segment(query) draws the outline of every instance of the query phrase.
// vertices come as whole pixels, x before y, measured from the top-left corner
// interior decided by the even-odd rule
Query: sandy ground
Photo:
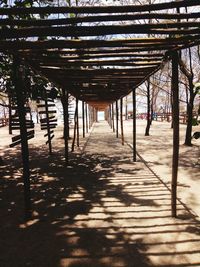
[[[62,130],[60,126],[56,131],[53,146],[54,155],[49,157],[43,134],[37,130],[37,138],[30,140],[31,184],[33,211],[33,219],[25,223],[23,219],[23,184],[21,178],[21,171],[20,152],[19,148],[10,149],[7,144],[11,141],[6,128],[0,128],[0,135],[1,155],[3,156],[5,165],[0,168],[0,206],[1,210],[0,225],[0,267],[7,267],[116,267],[137,267],[158,266],[162,267],[195,266],[200,266],[200,224],[198,216],[194,216],[178,201],[178,219],[171,218],[170,203],[170,192],[166,186],[168,182],[167,173],[163,176],[166,184],[162,183],[145,165],[139,158],[137,163],[132,163],[131,150],[127,145],[121,146],[120,142],[105,121],[95,124],[90,135],[85,140],[81,139],[82,153],[80,150],[70,155],[70,161],[68,166],[64,164]],[[153,168],[156,162],[170,169],[170,165],[164,161],[170,157],[168,147],[170,138],[164,138],[164,143],[155,141],[151,144],[153,157],[149,155],[151,167]],[[138,151],[148,162],[149,142],[153,135],[144,139],[142,132],[142,125],[138,127]],[[191,166],[191,171],[186,171],[191,175],[189,180],[197,179],[198,170]],[[131,140],[131,122],[126,122],[126,138]],[[192,202],[187,204],[192,210],[196,205],[197,197],[195,192],[195,203],[194,207]],[[160,150],[156,147],[164,148],[165,153],[158,155]],[[162,124],[159,131],[169,129]],[[196,154],[192,158],[184,157],[195,162]],[[183,186],[184,190],[192,190],[187,186]],[[187,185],[185,181],[181,181],[181,184]]]
[[[144,136],[146,124],[146,120],[137,120],[137,151],[142,158],[147,162],[149,167],[167,184],[170,186],[171,180],[172,151],[172,130],[170,127],[170,123],[164,122],[158,122],[154,121],[151,128],[150,132],[150,136]],[[193,142],[193,147],[188,147],[184,145],[184,141],[186,125],[180,125],[180,153],[178,183],[178,197],[187,205],[189,209],[200,217],[200,140],[193,139],[192,144]],[[132,121],[130,120],[124,122],[125,132],[125,138],[128,142],[132,144]],[[193,127],[193,132],[200,131],[200,127]]]

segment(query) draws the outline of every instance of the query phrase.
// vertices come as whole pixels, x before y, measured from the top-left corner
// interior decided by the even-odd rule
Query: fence
[[[172,113],[154,113],[153,116],[153,120],[155,121],[159,121],[163,122],[164,121],[171,122],[172,120]],[[187,114],[185,112],[181,112],[183,113],[180,113],[179,118],[180,123],[185,124],[187,123]],[[137,115],[137,119],[147,119],[147,113],[138,113]],[[193,115],[194,116],[196,116],[195,112]]]

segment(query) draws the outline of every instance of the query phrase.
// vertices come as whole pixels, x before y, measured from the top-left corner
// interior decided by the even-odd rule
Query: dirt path
[[[22,220],[23,190],[20,174],[20,169],[16,168],[15,162],[8,167],[2,168],[1,189],[1,205],[0,267],[22,267],[26,266],[35,267],[137,267],[158,266],[162,267],[195,266],[200,266],[200,222],[189,214],[182,205],[178,203],[179,219],[172,219],[170,209],[170,193],[164,184],[149,171],[141,161],[134,164],[131,159],[131,149],[127,146],[122,146],[111,130],[105,122],[96,123],[83,153],[73,154],[70,158],[70,163],[68,167],[64,166],[61,155],[57,154],[52,159],[45,156],[45,151],[32,148],[31,153],[32,181],[32,194],[34,218],[25,225]],[[61,149],[62,145],[60,143],[57,150]],[[5,154],[7,160],[9,155]]]

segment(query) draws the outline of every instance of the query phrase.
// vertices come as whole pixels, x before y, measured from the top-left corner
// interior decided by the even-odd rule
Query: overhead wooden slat
[[[124,63],[136,63],[140,64],[151,63],[157,63],[155,64],[161,63],[162,59],[162,58],[159,57],[158,59],[157,57],[151,58],[143,58],[145,57],[139,58],[133,58],[128,59],[126,58],[108,60],[110,59],[104,59],[94,60],[90,59],[90,60],[71,59],[67,59],[60,57],[46,57],[42,58],[38,57],[35,57],[30,60],[32,61],[37,62],[49,63],[47,62],[53,63],[55,62],[72,64],[73,65],[74,63],[81,64],[101,64]]]
[[[171,51],[178,50],[195,45],[200,43],[200,21],[198,20],[200,12],[194,13],[177,13],[177,8],[194,6],[200,6],[199,1],[187,0],[181,0],[166,3],[147,5],[75,7],[14,8],[0,9],[0,13],[3,17],[0,24],[7,27],[0,29],[0,51],[17,54],[31,67],[57,85],[68,89],[74,96],[85,101],[93,101],[99,105],[102,101],[105,103],[110,103],[127,94],[143,82],[152,74],[162,67],[165,61],[169,59]],[[57,14],[59,13],[90,14],[89,16],[85,15],[65,18],[36,19],[27,21],[23,19],[19,20],[6,18],[6,15],[20,15],[28,13],[31,14]],[[48,37],[70,37],[67,39],[60,39],[39,41],[34,39],[30,41],[29,37]],[[131,34],[155,34],[155,37],[127,38],[126,33]],[[110,35],[109,40],[95,40],[88,37],[92,36],[100,36]],[[76,23],[90,23],[93,22],[99,22],[98,26],[89,24],[77,26]],[[171,8],[175,10],[167,14],[160,10]],[[124,38],[116,39],[116,34],[124,34]],[[100,24],[104,21],[114,22],[115,23],[104,25]],[[127,23],[122,25],[117,22],[125,20]],[[155,20],[150,23],[145,22],[148,19]],[[143,20],[139,24],[137,20]],[[87,39],[81,39],[81,37],[87,37]],[[16,38],[18,40],[8,40]]]
[[[200,34],[200,22],[179,22],[173,23],[146,24],[119,25],[92,26],[73,26],[51,27],[36,27],[24,28],[12,29],[14,28],[6,29],[0,29],[0,39],[17,38],[34,37],[58,36],[67,37],[74,37],[95,36],[119,34],[162,34],[166,35],[177,34]]]
[[[129,50],[131,46],[132,52],[137,51],[139,52],[135,44],[142,43],[167,43],[179,45],[187,43],[191,41],[200,40],[200,34],[196,34],[194,35],[188,35],[175,38],[174,37],[170,38],[135,38],[123,39],[99,40],[60,40],[56,40],[34,41],[28,41],[20,40],[22,41],[17,40],[13,41],[3,40],[0,43],[0,50],[3,51],[14,50],[14,52],[17,50],[33,50],[35,49],[39,51],[46,49],[51,49],[47,53],[53,52],[53,49],[56,49],[55,53],[60,51],[58,49],[70,48],[71,49],[81,49],[81,50],[75,51],[80,53],[80,54],[85,52],[83,49],[98,48],[115,47],[123,48],[128,47]],[[67,50],[66,53],[73,53],[74,51]],[[102,49],[102,53],[106,53],[106,49]],[[62,53],[62,50],[59,52]],[[145,49],[142,50],[145,51]]]
[[[99,53],[101,54],[94,54],[90,55],[90,54],[83,56],[76,55],[74,56],[65,56],[65,60],[77,60],[75,59],[82,60],[98,59],[107,58],[117,58],[115,59],[126,58],[143,58],[142,54],[139,54],[137,55],[133,53],[115,53],[103,54]],[[30,54],[29,55],[31,59],[33,56],[34,58],[34,54]],[[151,57],[149,57],[149,59],[154,58],[151,52]],[[161,60],[164,55],[164,52],[160,58]],[[154,54],[155,57],[159,56],[159,54]],[[25,56],[26,56],[26,54],[22,54]],[[176,46],[175,48],[177,48]],[[30,56],[32,55],[32,57]]]
[[[14,19],[1,19],[0,21],[0,25],[21,26],[21,27],[46,26],[61,25],[72,24],[85,23],[94,22],[103,22],[110,21],[108,22],[120,21],[145,20],[153,19],[166,20],[170,20],[191,19],[195,19],[200,17],[200,12],[195,12],[197,13],[186,13],[176,14],[170,13],[172,14],[162,13],[151,13],[139,14],[113,15],[107,16],[103,15],[99,16],[74,17],[70,18],[54,19],[32,19],[28,20],[22,19],[18,20]]]
[[[151,11],[169,9],[174,9],[183,7],[196,6],[200,5],[198,0],[181,0],[174,2],[175,1],[170,2],[153,4],[139,5],[114,6],[95,6],[73,7],[41,7],[19,8],[14,7],[10,8],[0,8],[0,15],[4,15],[33,14],[51,14],[66,13],[83,14],[83,13],[87,14],[92,13],[90,14],[101,13],[119,13],[140,12]]]

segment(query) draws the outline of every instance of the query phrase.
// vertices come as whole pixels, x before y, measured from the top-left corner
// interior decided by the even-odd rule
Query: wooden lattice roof
[[[143,82],[151,75],[161,68],[172,52],[200,44],[200,0],[180,0],[165,3],[146,5],[116,6],[60,7],[5,8],[0,8],[0,14],[2,18],[0,22],[0,52],[20,55],[27,63],[40,73],[56,84],[67,89],[73,95],[98,107],[102,107],[126,95]],[[11,19],[11,15],[18,17],[25,14],[55,14],[47,19]],[[76,17],[69,17],[73,13]],[[59,18],[55,17],[59,13]]]

